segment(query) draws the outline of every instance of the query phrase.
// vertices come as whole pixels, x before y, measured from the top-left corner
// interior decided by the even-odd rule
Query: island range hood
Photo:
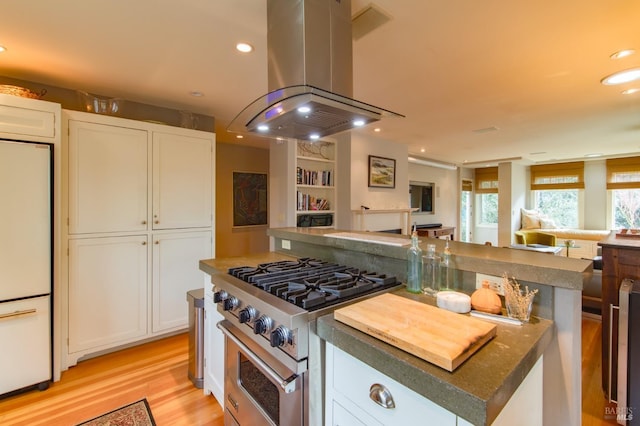
[[[268,93],[254,101],[234,118],[227,130],[231,132],[258,134],[265,137],[314,140],[378,121],[385,116],[404,117],[397,113],[352,99],[353,88],[351,14],[351,0],[267,0]]]

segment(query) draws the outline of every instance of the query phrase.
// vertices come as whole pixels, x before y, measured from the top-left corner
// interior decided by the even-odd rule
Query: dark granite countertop
[[[478,425],[491,424],[495,419],[551,341],[554,333],[553,321],[533,317],[529,323],[519,326],[497,323],[497,335],[453,372],[449,372],[430,363],[335,320],[332,313],[317,319],[317,332],[320,337],[430,400],[472,423]],[[427,303],[434,304],[434,299],[428,296],[413,295],[402,289],[394,293]]]
[[[584,282],[589,280],[593,270],[591,261],[509,248],[493,247],[477,244],[450,241],[450,248],[456,262],[457,269],[498,276],[506,272],[522,281],[531,282],[573,290],[582,290]],[[314,256],[329,258],[337,253],[356,252],[361,259],[379,270],[387,270],[377,266],[377,257],[381,257],[404,264],[406,257],[407,246],[394,246],[375,243],[375,237],[388,238],[392,237],[408,240],[409,236],[385,233],[358,231],[346,231],[324,228],[269,228],[266,233],[277,240],[275,251],[286,254],[287,249],[282,249],[278,243],[282,240],[290,240],[291,252],[300,254],[304,247],[314,245]],[[327,238],[326,235],[337,232],[347,232],[361,235],[370,241],[360,241],[338,238]],[[445,240],[425,237],[420,237],[420,243],[424,250],[427,243],[436,244],[436,252],[443,252]],[[351,263],[358,258],[350,257]]]

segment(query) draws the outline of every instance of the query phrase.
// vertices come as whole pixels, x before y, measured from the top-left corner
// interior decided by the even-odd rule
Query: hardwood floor
[[[221,408],[213,396],[204,396],[202,390],[194,387],[187,377],[188,348],[188,335],[182,334],[85,361],[63,373],[61,381],[54,384],[45,392],[34,391],[0,400],[0,425],[51,425],[62,426],[73,425],[145,397],[149,402],[154,417],[158,425],[200,425],[223,426],[223,414]],[[589,426],[616,425],[615,421],[604,417],[606,403],[601,386],[601,322],[595,319],[583,316],[582,327],[582,399],[583,425]]]
[[[610,404],[606,399],[601,385],[602,379],[601,380],[602,357],[601,352],[602,324],[600,320],[587,316],[583,316],[582,323],[582,426],[617,425],[615,419],[609,419],[604,407],[615,407],[615,404]]]
[[[157,425],[196,425],[223,426],[223,411],[213,396],[204,396],[202,389],[195,388],[187,376],[188,366],[188,334],[175,336],[81,362],[62,374],[61,381],[52,384],[48,390],[41,392],[37,390],[0,400],[0,426],[27,425],[31,426],[40,425],[71,426],[146,397]]]

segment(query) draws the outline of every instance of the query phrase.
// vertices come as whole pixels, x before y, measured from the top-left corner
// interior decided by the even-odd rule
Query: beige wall
[[[215,252],[217,258],[240,256],[254,253],[265,252],[269,250],[269,240],[265,233],[269,225],[250,227],[233,227],[233,203],[232,181],[233,171],[246,172],[269,173],[269,148],[262,149],[217,142],[216,151],[216,187],[215,191],[216,197],[216,245]]]

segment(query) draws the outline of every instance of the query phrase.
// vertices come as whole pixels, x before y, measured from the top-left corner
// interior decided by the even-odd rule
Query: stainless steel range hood
[[[386,116],[404,117],[394,112],[352,99],[353,86],[352,69],[351,0],[267,0],[268,93],[254,101],[236,116],[227,129],[232,132],[255,133],[267,137],[283,137],[307,140],[313,140],[375,122]]]

